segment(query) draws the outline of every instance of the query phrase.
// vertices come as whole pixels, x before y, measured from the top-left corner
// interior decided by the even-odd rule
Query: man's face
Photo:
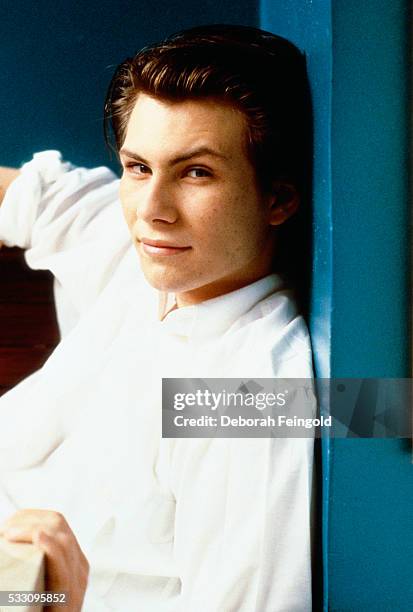
[[[157,289],[176,293],[178,305],[195,303],[235,290],[260,278],[270,272],[274,240],[272,223],[274,223],[270,196],[264,196],[257,187],[255,173],[246,153],[245,120],[242,114],[232,107],[207,100],[175,102],[167,102],[140,94],[130,117],[121,154],[123,173],[120,186],[120,196],[125,217],[141,261],[142,268],[148,282]]]

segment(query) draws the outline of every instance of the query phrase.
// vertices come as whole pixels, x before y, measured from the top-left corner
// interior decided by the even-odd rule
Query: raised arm
[[[0,190],[8,185],[0,210],[0,242],[9,247],[19,247],[25,250],[25,259],[30,268],[51,271],[55,278],[55,295],[59,323],[64,325],[66,332],[78,321],[79,317],[97,298],[107,285],[124,254],[130,247],[131,241],[118,199],[118,176],[106,167],[85,168],[76,166],[63,160],[59,151],[49,150],[34,154],[33,158],[22,166],[20,170],[6,169],[4,173],[0,173]]]

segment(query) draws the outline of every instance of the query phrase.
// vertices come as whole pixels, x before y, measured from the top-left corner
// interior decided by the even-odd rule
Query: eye
[[[210,177],[212,173],[204,168],[202,168],[196,167],[198,168],[192,168],[188,171],[187,175],[191,177],[192,178],[201,178]]]
[[[141,163],[129,163],[131,164],[126,164],[126,168],[129,173],[137,175],[150,174],[151,172],[150,168],[145,165]]]

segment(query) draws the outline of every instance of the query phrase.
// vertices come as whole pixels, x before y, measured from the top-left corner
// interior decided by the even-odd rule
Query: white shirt
[[[6,245],[24,247],[30,267],[50,269],[56,277],[56,303],[63,339],[43,367],[0,399],[0,518],[5,518],[15,508],[48,508],[64,513],[92,567],[83,609],[87,612],[199,612],[308,612],[311,608],[311,529],[310,515],[313,457],[313,439],[161,439],[161,377],[312,377],[311,352],[307,329],[281,279],[274,274],[232,293],[189,307],[172,310],[161,322],[157,316],[158,294],[145,282],[118,203],[118,179],[108,168],[81,169],[62,162],[59,152],[47,151],[34,156],[8,190],[0,211],[0,238]]]

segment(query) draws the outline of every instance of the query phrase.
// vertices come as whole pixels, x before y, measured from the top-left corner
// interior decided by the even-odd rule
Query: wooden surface
[[[33,271],[29,269],[24,259],[24,253],[19,249],[12,249],[2,248],[0,252],[0,395],[12,387],[23,378],[41,367],[58,342],[59,338],[54,306],[52,285],[53,281],[50,273],[43,271]]]

